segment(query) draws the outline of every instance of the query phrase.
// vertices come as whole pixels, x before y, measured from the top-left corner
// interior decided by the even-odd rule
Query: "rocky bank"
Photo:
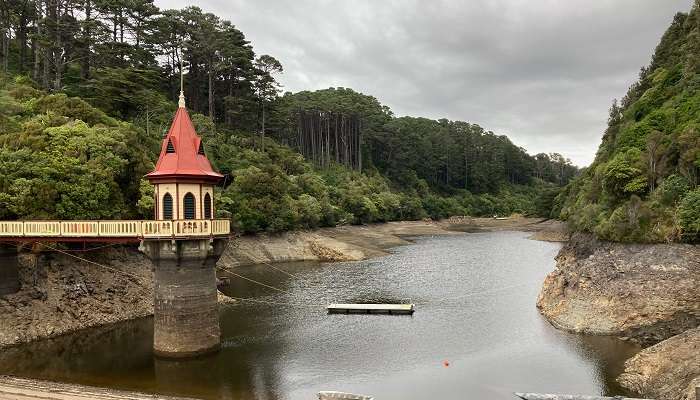
[[[661,399],[681,399],[694,400],[696,387],[700,386],[700,327],[687,331],[657,344],[642,351],[625,363],[625,373],[620,376],[618,380],[623,386],[652,398]]]
[[[589,234],[574,234],[558,255],[556,269],[546,277],[536,305],[542,313],[555,327],[574,332],[602,335],[613,335],[648,346],[658,344],[643,351],[626,364],[626,372],[619,380],[624,386],[648,397],[672,400],[693,398],[688,396],[688,385],[700,375],[700,354],[697,350],[700,307],[700,247],[682,244],[624,244],[599,241]]]
[[[18,293],[0,298],[0,313],[2,317],[2,328],[0,332],[0,347],[60,335],[80,329],[150,315],[153,311],[153,286],[150,262],[133,249],[123,248],[113,248],[78,255],[101,264],[107,265],[110,269],[77,260],[71,256],[55,253],[42,253],[38,255],[27,253],[20,253],[20,277],[22,288]]]
[[[151,262],[134,247],[110,247],[93,251],[69,253],[88,261],[81,261],[70,255],[53,252],[30,253],[26,252],[20,253],[20,271],[21,290],[16,294],[0,297],[0,348],[41,339],[53,337],[80,330],[153,315],[153,275]],[[219,293],[219,303],[230,303],[231,299]]]

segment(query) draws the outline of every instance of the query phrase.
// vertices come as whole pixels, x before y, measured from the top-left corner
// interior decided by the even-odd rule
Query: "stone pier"
[[[20,289],[20,285],[18,265],[19,264],[17,246],[6,244],[2,244],[0,247],[0,296],[16,293]]]
[[[216,263],[226,247],[227,239],[193,239],[189,240],[143,240],[139,249],[152,261],[154,268],[154,354],[163,357],[177,358],[190,357],[217,351],[220,345],[220,336],[215,268]]]

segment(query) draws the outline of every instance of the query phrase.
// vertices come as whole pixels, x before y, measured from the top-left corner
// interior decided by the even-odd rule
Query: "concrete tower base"
[[[217,351],[220,345],[220,336],[215,268],[216,263],[226,247],[227,239],[174,241],[168,240],[143,240],[139,249],[152,261],[155,269],[154,280],[155,293],[154,306],[154,353],[162,357],[179,358],[195,356]]]
[[[0,296],[16,293],[20,288],[19,271],[18,266],[19,264],[17,246],[3,245],[0,248]]]

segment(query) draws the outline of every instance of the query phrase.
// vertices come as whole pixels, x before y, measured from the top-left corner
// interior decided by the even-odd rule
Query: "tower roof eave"
[[[150,173],[144,176],[153,184],[160,183],[206,183],[217,184],[225,177],[221,174],[216,173],[210,174],[194,174],[172,173]]]

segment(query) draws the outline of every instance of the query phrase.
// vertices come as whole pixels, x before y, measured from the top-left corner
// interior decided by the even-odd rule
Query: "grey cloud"
[[[285,72],[280,78],[286,90],[295,91],[344,86],[375,96],[397,114],[464,120],[509,137],[532,154],[540,152],[560,152],[580,165],[588,164],[593,158],[606,124],[608,108],[613,98],[621,98],[631,83],[635,81],[640,67],[647,64],[655,46],[676,12],[689,10],[693,0],[473,0],[469,1],[427,0],[200,0],[196,5],[231,21],[243,31],[259,54],[272,54],[284,64]],[[191,4],[183,0],[155,0],[161,8],[183,7]]]

